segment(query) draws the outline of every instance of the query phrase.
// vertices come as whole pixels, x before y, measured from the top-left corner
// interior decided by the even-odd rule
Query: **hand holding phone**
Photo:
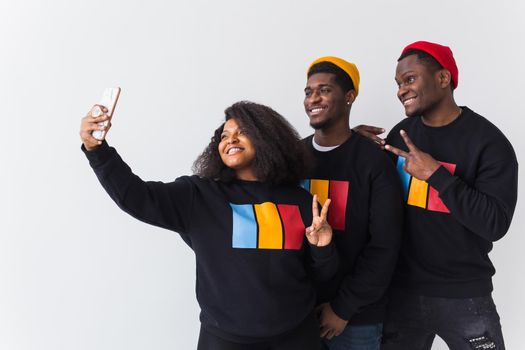
[[[96,117],[100,116],[104,113],[100,107],[101,106],[107,107],[107,114],[111,120],[112,116],[121,91],[120,87],[115,87],[113,88],[106,88],[99,103],[92,108],[91,112],[91,116],[95,118]],[[92,136],[98,140],[103,140],[105,136],[105,130],[96,130],[92,132]],[[99,122],[99,126],[107,126],[109,123],[109,119],[105,121],[100,123]]]

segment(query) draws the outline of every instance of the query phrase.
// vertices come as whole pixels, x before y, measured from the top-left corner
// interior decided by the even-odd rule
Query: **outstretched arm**
[[[128,165],[123,161],[114,148],[110,147],[106,142],[95,139],[91,134],[93,130],[103,130],[108,131],[111,126],[110,124],[106,127],[100,127],[98,123],[109,119],[106,114],[94,119],[89,112],[81,121],[80,136],[83,143],[82,148],[100,182],[110,196],[121,209],[137,219],[153,225],[173,230],[182,233],[186,232],[190,220],[193,195],[193,186],[189,180],[182,178],[170,183],[144,181],[134,174]],[[108,111],[102,108],[104,112]]]

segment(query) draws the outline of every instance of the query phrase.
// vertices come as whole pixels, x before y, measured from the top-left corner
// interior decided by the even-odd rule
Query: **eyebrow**
[[[236,132],[234,131],[241,130],[241,128],[239,127],[234,128],[236,129],[223,129],[221,133],[221,135],[225,133]]]
[[[333,85],[329,83],[325,84],[319,84],[318,86],[319,88],[326,87],[332,87]],[[304,90],[306,91],[308,89],[312,89],[312,87],[308,86],[306,86]]]
[[[404,76],[410,73],[415,73],[415,71],[413,70],[409,70],[404,72],[400,75],[403,76]]]

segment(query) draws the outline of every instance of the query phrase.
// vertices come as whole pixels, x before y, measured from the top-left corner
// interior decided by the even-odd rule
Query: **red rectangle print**
[[[429,192],[427,209],[432,211],[436,211],[446,213],[450,213],[449,209],[445,205],[439,197],[439,192],[431,186],[429,188]],[[442,162],[438,162],[453,175],[456,168],[456,164]]]
[[[284,229],[284,249],[292,249],[296,250],[301,249],[305,233],[305,226],[302,219],[298,206],[294,205],[278,204],[278,209],[280,214]]]
[[[331,198],[331,203],[329,208],[328,219],[329,224],[331,225],[333,229],[341,230],[345,230],[346,226],[346,212],[348,196],[349,186],[349,181],[342,181],[330,180],[329,195],[330,200]]]

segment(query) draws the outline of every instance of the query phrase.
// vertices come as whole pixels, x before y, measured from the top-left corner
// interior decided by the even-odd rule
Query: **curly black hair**
[[[263,105],[247,101],[240,101],[225,109],[225,122],[231,119],[235,120],[243,131],[251,141],[255,149],[255,157],[253,164],[255,175],[259,181],[275,184],[298,184],[300,180],[304,179],[311,163],[309,154],[298,133],[285,118],[271,108]],[[235,177],[235,171],[225,165],[221,159],[218,149],[224,125],[223,122],[215,131],[210,142],[203,152],[195,161],[192,169],[195,174],[202,177],[227,182],[232,181]]]
[[[345,93],[351,90],[355,90],[353,82],[349,75],[342,69],[336,65],[330,62],[326,61],[322,61],[313,65],[308,71],[307,78],[309,78],[313,75],[319,73],[330,73],[335,75],[334,81],[343,91]]]

